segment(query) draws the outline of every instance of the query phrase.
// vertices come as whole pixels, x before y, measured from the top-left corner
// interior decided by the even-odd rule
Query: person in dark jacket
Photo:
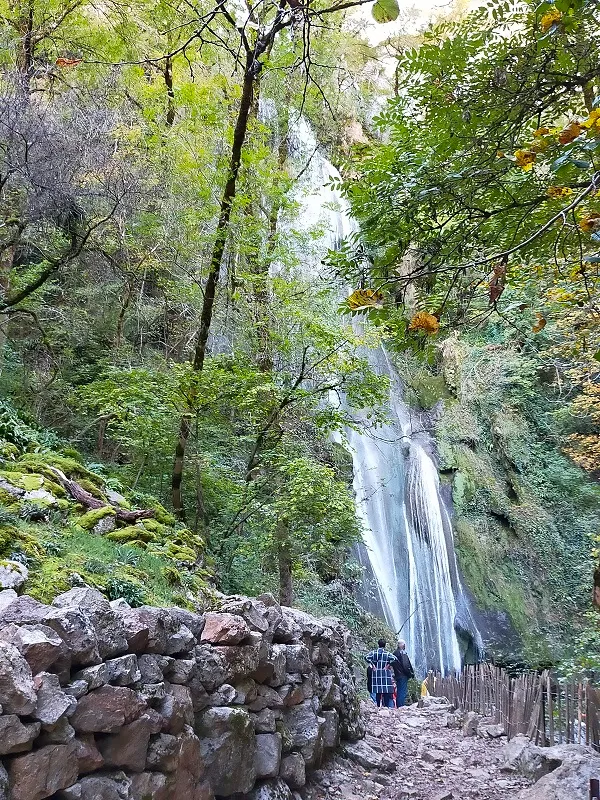
[[[377,705],[377,698],[376,694],[373,690],[373,668],[371,664],[368,664],[367,669],[367,690],[373,702]]]
[[[395,660],[392,664],[396,682],[396,707],[399,708],[405,705],[409,678],[414,678],[414,671],[406,650],[406,644],[404,640],[399,640],[397,648],[393,653]]]
[[[382,639],[378,641],[378,648],[368,653],[365,657],[368,663],[372,665],[373,669],[372,682],[372,691],[376,694],[378,706],[386,706],[390,708],[394,708],[393,701],[394,684],[392,668],[390,668],[396,660],[395,656],[386,650],[386,642]]]

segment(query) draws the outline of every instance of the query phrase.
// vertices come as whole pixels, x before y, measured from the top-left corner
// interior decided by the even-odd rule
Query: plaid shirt
[[[368,653],[364,658],[373,666],[372,681],[372,692],[377,693],[387,693],[392,694],[394,690],[393,671],[387,667],[397,660],[395,656],[381,647]]]

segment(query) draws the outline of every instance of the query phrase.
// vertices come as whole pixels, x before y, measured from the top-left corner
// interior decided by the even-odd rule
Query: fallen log
[[[68,478],[62,471],[55,467],[50,467],[51,471],[56,477],[61,486],[68,492],[75,501],[89,509],[96,509],[112,505],[96,498],[75,481]],[[112,506],[117,519],[124,522],[133,523],[143,519],[148,519],[154,517],[155,511],[151,509],[132,511]]]

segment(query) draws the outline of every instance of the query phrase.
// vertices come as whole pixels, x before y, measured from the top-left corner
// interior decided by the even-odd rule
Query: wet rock
[[[34,687],[37,693],[37,697],[35,709],[31,712],[31,716],[45,725],[54,725],[62,715],[71,709],[72,704],[76,702],[73,697],[62,691],[58,676],[50,673],[40,673],[33,678]]]
[[[11,800],[42,800],[61,790],[70,786],[77,780],[78,766],[72,745],[49,745],[28,754],[14,757],[9,763],[9,775],[11,790]]]
[[[10,714],[8,715],[0,716],[0,755],[5,755],[23,752],[27,751],[31,749],[33,740],[38,736],[41,727],[40,723],[23,724],[17,715]]]
[[[202,713],[196,727],[196,731],[200,739],[200,753],[206,768],[206,776],[215,794],[227,796],[239,792],[243,793],[251,790],[255,782],[256,774],[254,761],[256,748],[254,727],[249,714],[237,708],[210,708]],[[230,768],[235,764],[235,769]]]
[[[238,644],[248,637],[251,631],[243,617],[236,614],[208,612],[205,616],[205,624],[201,636],[201,642],[207,642],[213,644],[230,645],[234,645]]]
[[[257,778],[273,778],[278,776],[280,768],[282,748],[282,738],[280,734],[275,733],[256,734],[255,770]]]
[[[303,758],[300,753],[291,753],[283,758],[281,762],[280,772],[280,776],[290,788],[295,789],[303,787],[306,782],[306,766]]]
[[[118,731],[121,727],[134,721],[145,709],[147,705],[137,693],[126,687],[120,687],[104,686],[88,694],[78,701],[77,708],[70,720],[72,726],[79,732],[96,732],[113,733]]]
[[[25,625],[16,625],[12,623],[0,630],[0,640],[8,642],[16,647],[29,664],[33,675],[48,669],[66,650],[64,643],[60,637],[49,627],[41,624]]]
[[[4,713],[26,715],[33,711],[37,699],[34,688],[31,670],[28,663],[15,646],[7,642],[0,641],[0,703],[3,707]]]
[[[60,608],[78,608],[86,613],[96,633],[100,655],[103,658],[114,656],[127,651],[128,645],[123,621],[121,615],[111,608],[108,600],[98,591],[88,587],[75,588],[56,597],[53,602],[53,606]]]

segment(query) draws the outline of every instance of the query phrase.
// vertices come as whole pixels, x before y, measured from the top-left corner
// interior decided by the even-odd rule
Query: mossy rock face
[[[85,530],[91,531],[97,524],[99,522],[106,517],[111,515],[115,515],[114,509],[110,506],[105,506],[100,508],[90,510],[77,519],[77,524]]]
[[[19,454],[19,450],[17,446],[12,443],[5,440],[0,440],[0,459],[12,460],[16,460]]]
[[[36,472],[40,473],[49,479],[55,481],[56,477],[51,468],[54,467],[58,469],[68,476],[78,480],[87,479],[94,485],[102,485],[103,479],[98,475],[89,470],[77,460],[73,458],[66,457],[50,451],[42,453],[28,453],[24,455],[16,462],[15,467],[27,472]]]
[[[132,544],[144,544],[155,541],[156,535],[151,531],[146,530],[143,526],[139,525],[125,527],[121,529],[106,534],[106,538],[114,542]]]
[[[146,519],[142,521],[143,526],[149,531],[156,534],[161,538],[168,533],[168,529],[165,525],[160,523],[154,519]]]

